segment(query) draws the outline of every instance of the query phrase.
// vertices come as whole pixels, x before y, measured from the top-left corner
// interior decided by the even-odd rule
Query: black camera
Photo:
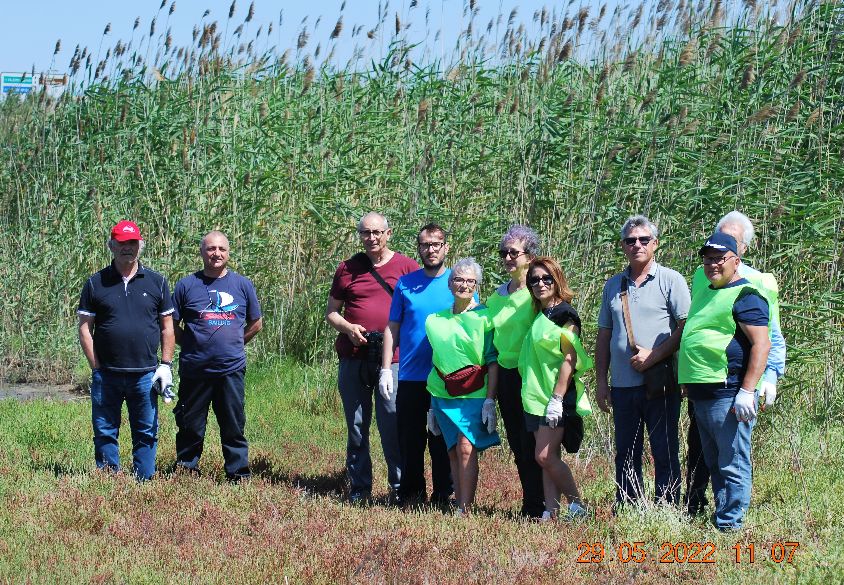
[[[367,354],[367,361],[371,363],[376,363],[380,365],[383,345],[383,332],[379,331],[367,331],[364,336],[367,342],[366,346]]]

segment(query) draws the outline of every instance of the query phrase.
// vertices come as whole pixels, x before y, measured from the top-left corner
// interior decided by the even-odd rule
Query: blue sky
[[[295,47],[297,38],[304,28],[309,34],[308,44],[298,58],[320,47],[320,61],[334,50],[333,62],[343,68],[357,46],[363,44],[362,63],[365,67],[372,58],[378,62],[388,49],[387,44],[395,29],[395,15],[399,14],[405,39],[419,45],[413,56],[415,61],[437,59],[447,61],[453,56],[455,43],[468,24],[470,2],[477,7],[473,23],[476,38],[492,23],[491,39],[502,39],[511,11],[515,8],[514,28],[524,23],[528,39],[537,39],[539,25],[536,16],[545,6],[551,18],[561,21],[563,16],[575,16],[581,8],[588,8],[590,24],[605,6],[601,27],[609,33],[610,45],[615,42],[616,24],[621,25],[620,35],[622,46],[627,44],[625,27],[641,3],[645,6],[638,35],[655,21],[653,13],[660,6],[676,7],[680,1],[632,0],[324,0],[254,0],[255,15],[244,31],[243,43],[254,37],[260,27],[264,34],[256,41],[256,54],[274,45],[282,48]],[[44,0],[3,0],[0,9],[0,71],[47,71],[66,72],[76,45],[88,48],[93,58],[101,57],[120,40],[124,42],[132,38],[135,19],[141,20],[135,34],[135,47],[142,36],[146,42],[152,19],[156,17],[153,52],[164,43],[162,36],[171,29],[175,47],[191,44],[194,26],[202,24],[205,10],[211,11],[204,22],[217,21],[221,30],[227,31],[227,44],[237,44],[232,32],[246,19],[250,1],[236,0],[234,18],[228,19],[232,0],[175,0],[175,10],[169,14],[174,0],[167,0],[163,7],[161,0],[98,0],[76,1]],[[582,46],[576,49],[577,58],[590,58],[590,48],[595,46],[589,24],[581,38]],[[341,13],[343,18],[342,32],[336,40],[328,39]],[[732,12],[743,5],[743,0],[724,0],[726,12]],[[365,34],[378,24],[380,13],[384,23],[377,29],[371,42]],[[616,6],[621,10],[617,23],[609,26]],[[697,6],[701,0],[686,0],[683,4]],[[54,56],[54,50],[60,38],[60,51]],[[271,35],[266,34],[270,22],[274,28]],[[146,62],[154,59],[154,54],[146,54]],[[703,0],[708,8],[712,0]],[[108,24],[109,33],[102,35]],[[763,1],[759,7],[771,5]]]
[[[171,28],[176,46],[189,43],[194,25],[200,22],[205,9],[212,11],[209,17],[225,25],[232,0],[177,0],[173,15],[168,15],[171,0],[159,11],[161,0],[93,0],[83,1],[33,0],[7,0],[2,3],[2,26],[0,36],[0,71],[28,71],[34,66],[39,72],[51,69],[64,73],[77,44],[97,54],[106,24],[112,26],[102,45],[102,54],[120,39],[130,39],[135,18],[140,17],[138,32],[148,33],[151,20],[157,13],[156,36]],[[335,54],[347,58],[351,55],[356,41],[365,39],[365,33],[378,23],[379,6],[387,6],[384,30],[391,34],[395,26],[395,12],[399,13],[403,24],[412,23],[414,38],[424,43],[431,53],[450,52],[459,33],[469,21],[466,10],[469,0],[419,0],[416,8],[410,9],[411,0],[347,0],[343,13],[343,31],[336,43]],[[284,48],[295,45],[300,30],[305,26],[310,30],[309,50],[313,51],[320,42],[324,55],[328,52],[329,36],[339,16],[342,0],[309,0],[305,1],[255,0],[255,16],[250,24],[253,35],[262,24],[266,32],[268,22],[274,23],[271,44],[279,44]],[[555,2],[535,0],[477,0],[476,28],[484,28],[502,12],[505,23],[512,8],[518,7],[518,19],[530,28],[534,12],[546,5],[551,9],[576,11],[582,0]],[[249,6],[249,1],[238,0],[231,30],[245,19]],[[356,25],[363,25],[362,32],[353,40],[351,34]],[[58,39],[62,50],[54,57],[53,52]],[[424,24],[426,11],[429,15],[428,32]],[[434,37],[439,29],[443,32],[435,42]],[[280,11],[283,25],[278,26]]]

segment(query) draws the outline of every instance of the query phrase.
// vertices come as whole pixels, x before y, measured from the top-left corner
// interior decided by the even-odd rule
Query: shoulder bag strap
[[[354,256],[369,267],[369,272],[373,277],[382,287],[391,298],[393,295],[394,289],[385,281],[377,271],[369,257],[364,253],[360,252]]]
[[[627,334],[627,338],[630,349],[635,352],[637,346],[635,342],[632,326],[632,322],[630,314],[628,296],[628,283],[627,276],[622,273],[622,282],[620,294],[622,305],[622,312]]]

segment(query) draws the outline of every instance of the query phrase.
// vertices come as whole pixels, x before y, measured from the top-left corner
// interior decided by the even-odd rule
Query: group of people
[[[137,224],[124,220],[113,226],[107,245],[113,257],[112,263],[87,279],[83,287],[78,308],[80,345],[92,371],[91,395],[95,461],[98,468],[120,471],[118,439],[122,407],[126,403],[132,440],[133,470],[138,480],[148,480],[155,474],[158,437],[158,396],[169,402],[174,398],[172,367],[175,345],[180,345],[178,401],[174,409],[176,424],[176,469],[199,474],[198,462],[202,452],[209,408],[213,408],[218,423],[227,478],[234,482],[251,476],[245,433],[245,346],[262,328],[261,310],[252,281],[228,268],[229,242],[224,233],[214,230],[203,237],[198,248],[204,268],[179,280],[171,296],[166,278],[139,262],[145,243]]]
[[[372,212],[360,219],[357,228],[363,250],[338,265],[329,293],[325,320],[337,331],[338,383],[348,433],[346,455],[350,503],[371,503],[373,477],[369,433],[374,408],[388,474],[390,505],[429,503],[455,507],[458,515],[470,514],[479,480],[478,452],[499,444],[499,412],[522,486],[522,515],[543,520],[584,517],[588,513],[562,451],[577,453],[583,438],[583,420],[592,410],[581,376],[595,366],[598,407],[614,415],[616,506],[643,499],[642,456],[646,429],[654,462],[655,500],[674,506],[680,503],[679,423],[682,394],[688,398],[689,426],[685,506],[691,515],[706,510],[706,487],[710,479],[714,498],[714,524],[723,531],[741,528],[749,504],[752,478],[751,435],[759,408],[772,405],[785,362],[785,345],[779,325],[776,281],[741,261],[754,234],[750,219],[735,210],[724,216],[698,252],[702,265],[693,275],[691,291],[681,274],[656,262],[659,229],[644,216],[631,216],[620,229],[620,246],[629,264],[603,286],[594,362],[581,343],[582,323],[562,267],[552,257],[540,255],[538,234],[524,225],[514,225],[502,236],[498,252],[508,278],[481,304],[482,267],[472,258],[462,258],[447,268],[447,231],[431,222],[417,233],[418,262],[389,248],[392,230],[383,214]],[[92,370],[92,417],[96,465],[103,469],[120,470],[118,440],[123,401],[127,403],[135,476],[144,481],[155,474],[159,395],[167,402],[174,398],[172,368],[175,344],[180,345],[175,468],[198,473],[209,407],[219,422],[226,476],[233,482],[250,476],[244,409],[245,346],[262,328],[261,310],[252,281],[227,268],[230,242],[221,231],[208,232],[199,244],[202,269],[179,280],[171,297],[166,278],[139,263],[144,244],[137,224],[124,220],[113,227],[108,244],[114,261],[85,282],[79,304],[79,342]],[[426,448],[431,460],[432,492],[428,495],[424,464]]]
[[[338,333],[336,348],[340,360],[338,380],[348,431],[346,466],[350,483],[349,502],[360,504],[371,502],[372,478],[369,432],[374,406],[388,473],[390,504],[402,505],[428,501],[424,464],[425,447],[430,453],[432,485],[429,502],[442,505],[452,502],[460,516],[471,512],[478,483],[478,452],[500,443],[497,420],[499,411],[522,485],[522,514],[542,520],[583,517],[587,513],[571,470],[560,454],[577,452],[583,437],[583,419],[592,409],[581,378],[585,370],[596,367],[598,407],[613,414],[616,447],[615,472],[617,508],[643,498],[642,457],[646,429],[654,461],[656,501],[675,506],[680,502],[679,422],[682,395],[688,397],[690,422],[685,506],[692,516],[706,510],[706,486],[711,478],[715,509],[712,522],[722,531],[741,528],[749,503],[752,475],[750,439],[758,411],[775,400],[777,380],[784,374],[785,346],[779,326],[776,280],[741,262],[754,233],[750,219],[736,210],[724,216],[698,252],[703,266],[693,275],[691,293],[683,275],[656,262],[659,229],[645,216],[631,216],[620,229],[620,245],[629,265],[605,283],[600,310],[594,363],[581,344],[581,320],[571,302],[574,295],[558,262],[539,253],[539,236],[527,226],[514,225],[502,236],[498,254],[509,278],[481,305],[478,293],[484,272],[473,258],[458,259],[449,269],[444,263],[449,250],[446,231],[436,223],[423,226],[416,237],[421,267],[412,259],[390,249],[391,228],[383,214],[367,213],[357,225],[363,251],[342,262],[336,271],[327,302],[326,320]]]

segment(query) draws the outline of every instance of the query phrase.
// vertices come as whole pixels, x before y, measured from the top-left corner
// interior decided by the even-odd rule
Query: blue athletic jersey
[[[200,271],[181,279],[176,285],[173,293],[174,323],[184,322],[184,332],[181,337],[179,360],[180,375],[187,377],[207,377],[227,374],[244,369],[246,365],[246,358],[243,334],[247,321],[254,321],[261,317],[261,310],[253,284],[249,279],[229,270],[222,278],[207,277]]]
[[[450,307],[453,302],[453,296],[448,286],[448,279],[451,271],[447,268],[442,275],[432,278],[425,275],[424,270],[421,269],[402,276],[398,281],[392,299],[389,316],[389,320],[400,324],[399,331],[399,370],[398,379],[402,381],[426,381],[432,367],[432,349],[426,335],[425,322],[429,315]]]

